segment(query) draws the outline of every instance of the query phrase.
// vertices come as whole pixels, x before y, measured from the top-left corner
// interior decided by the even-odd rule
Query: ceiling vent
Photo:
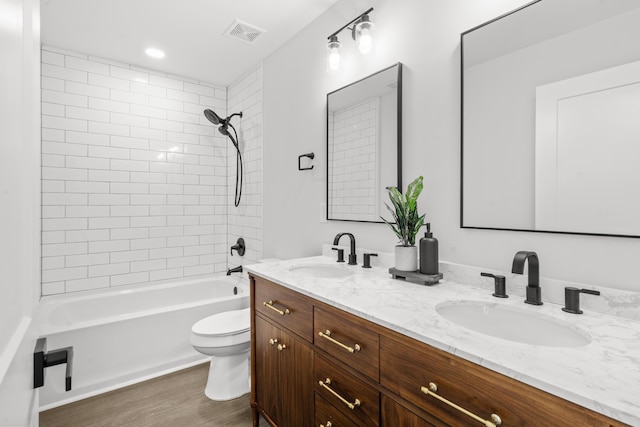
[[[252,43],[263,33],[267,31],[246,23],[239,20],[235,20],[227,30],[224,34],[231,38],[240,40],[246,43]]]

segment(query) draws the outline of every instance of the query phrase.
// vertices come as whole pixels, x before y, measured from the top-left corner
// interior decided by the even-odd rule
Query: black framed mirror
[[[640,112],[640,50],[636,47],[640,36],[640,2],[633,0],[538,0],[468,31],[461,35],[462,100],[461,183],[461,228],[470,228],[631,237],[640,237]]]
[[[386,197],[386,187],[391,186],[402,188],[402,167],[401,163],[402,131],[402,64],[398,63],[362,79],[329,93],[327,97],[327,220],[370,222],[383,222],[380,218]]]

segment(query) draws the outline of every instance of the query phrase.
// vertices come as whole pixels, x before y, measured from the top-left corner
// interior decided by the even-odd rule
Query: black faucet
[[[339,233],[334,237],[333,245],[338,245],[340,238],[344,235],[349,236],[350,240],[350,253],[348,256],[348,265],[357,265],[356,248],[355,238],[353,234],[349,233]]]
[[[227,276],[230,276],[232,272],[233,273],[243,272],[243,270],[242,265],[236,267],[228,269],[226,273]]]
[[[512,273],[519,274],[523,274],[525,261],[528,261],[528,285],[526,288],[526,296],[525,303],[535,305],[542,305],[543,303],[541,299],[541,289],[539,285],[539,262],[537,254],[531,251],[518,251],[514,257],[512,267]]]

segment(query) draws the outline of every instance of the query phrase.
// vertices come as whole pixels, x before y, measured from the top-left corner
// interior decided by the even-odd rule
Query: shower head
[[[236,129],[230,122],[234,116],[240,116],[242,119],[243,113],[241,112],[232,114],[225,119],[223,119],[211,109],[204,109],[204,115],[209,121],[215,125],[219,125],[218,130],[221,134],[227,136],[231,141],[236,150],[236,186],[234,203],[237,208],[239,205],[242,193],[243,167],[242,154],[238,142],[238,135]],[[234,135],[228,130],[229,126],[232,130]]]
[[[205,109],[204,112],[205,117],[211,122],[216,125],[220,124],[224,125],[226,124],[226,120],[219,117],[215,112],[210,109]]]

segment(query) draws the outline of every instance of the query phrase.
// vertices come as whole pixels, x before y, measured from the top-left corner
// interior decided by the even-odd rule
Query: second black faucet
[[[526,296],[525,303],[535,305],[542,305],[543,303],[541,299],[541,289],[539,285],[539,261],[536,253],[531,251],[520,251],[515,254],[512,265],[512,273],[519,274],[524,274],[524,262],[528,260],[528,284],[526,288]]]
[[[339,233],[334,237],[333,245],[338,245],[340,239],[343,235],[347,235],[350,239],[350,252],[348,256],[348,265],[357,265],[356,248],[355,238],[353,234],[349,233]]]

